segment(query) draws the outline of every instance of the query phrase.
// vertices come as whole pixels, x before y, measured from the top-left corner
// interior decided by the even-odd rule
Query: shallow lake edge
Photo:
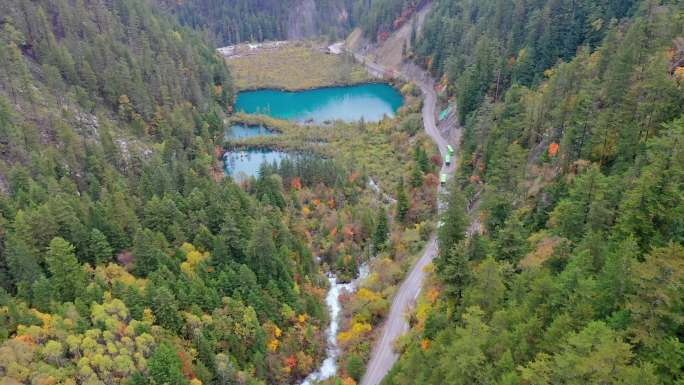
[[[242,92],[267,91],[276,91],[293,93],[307,91],[332,88],[342,88],[351,87],[369,84],[386,84],[394,88],[398,91],[400,91],[401,86],[405,82],[395,79],[368,79],[360,82],[349,82],[333,83],[329,85],[297,88],[275,87],[254,87],[235,89],[235,97]]]

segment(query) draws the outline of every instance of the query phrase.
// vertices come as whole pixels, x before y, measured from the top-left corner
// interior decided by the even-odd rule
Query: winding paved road
[[[397,337],[406,333],[409,328],[405,314],[408,309],[413,306],[420,292],[425,275],[424,269],[438,253],[437,238],[433,235],[427,244],[423,254],[413,267],[395,295],[380,337],[373,348],[366,372],[359,385],[378,385],[398,359],[398,355],[393,348],[393,344]],[[437,145],[443,159],[447,151],[448,142],[439,131],[436,120],[436,106],[437,96],[434,89],[434,82],[429,75],[414,64],[405,64],[398,76],[416,83],[420,88],[424,96],[422,113],[424,128],[427,133]],[[382,74],[385,73],[385,69],[377,63],[367,63],[362,55],[355,54],[356,59],[365,63],[371,72]],[[443,165],[441,172],[451,176],[455,169],[455,161],[449,166]],[[438,196],[442,194],[442,188],[440,187]]]

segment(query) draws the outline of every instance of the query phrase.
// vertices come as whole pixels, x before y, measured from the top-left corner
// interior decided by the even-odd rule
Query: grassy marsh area
[[[336,55],[325,53],[320,48],[324,45],[311,42],[298,42],[284,45],[276,49],[262,50],[252,54],[229,58],[225,61],[230,66],[238,90],[270,88],[289,90],[299,90],[338,85],[346,85],[366,82],[373,80],[362,66],[346,55]]]

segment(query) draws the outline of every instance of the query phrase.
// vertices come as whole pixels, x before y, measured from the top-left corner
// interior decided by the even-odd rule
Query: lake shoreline
[[[398,90],[400,90],[402,84],[405,84],[398,78],[388,79],[372,78],[367,80],[363,80],[356,82],[346,82],[332,83],[328,85],[305,87],[257,87],[235,88],[236,95],[242,92],[267,91],[275,91],[293,93],[323,89],[351,87],[368,84],[386,84]]]

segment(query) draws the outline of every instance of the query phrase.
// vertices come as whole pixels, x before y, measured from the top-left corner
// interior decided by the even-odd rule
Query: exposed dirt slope
[[[368,39],[364,37],[362,31],[357,28],[349,35],[346,41],[346,46],[348,50],[361,54],[367,59],[380,65],[385,68],[400,71],[404,65],[404,61],[402,55],[404,44],[410,49],[410,40],[414,22],[419,32],[431,7],[430,3],[416,13],[411,21],[405,23],[386,40],[381,43],[371,43]]]

